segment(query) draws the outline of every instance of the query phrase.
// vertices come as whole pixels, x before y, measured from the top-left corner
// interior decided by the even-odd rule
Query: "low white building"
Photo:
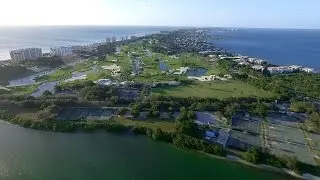
[[[285,66],[273,67],[269,67],[267,68],[268,70],[271,74],[275,74],[288,73],[296,71],[301,70],[302,66],[292,65],[290,66]]]
[[[308,73],[314,73],[315,71],[315,69],[311,68],[305,68],[307,67],[301,69],[301,70]]]
[[[73,53],[73,48],[71,47],[53,47],[55,48],[50,48],[51,53],[50,51],[50,53],[53,55],[61,56],[65,56],[72,55]]]
[[[263,70],[265,68],[263,66],[259,65],[255,65],[251,66],[252,69],[257,70]]]
[[[228,74],[226,75],[225,75],[222,77],[216,75],[202,76],[199,77],[195,76],[188,76],[188,79],[201,81],[204,82],[208,82],[218,80],[225,81],[233,78],[232,77],[232,76]]]
[[[10,56],[12,60],[20,61],[27,60],[36,60],[42,57],[42,49],[40,48],[28,48],[24,49],[19,49],[11,51],[10,52]]]

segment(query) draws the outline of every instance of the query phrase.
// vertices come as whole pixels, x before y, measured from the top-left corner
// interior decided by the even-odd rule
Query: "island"
[[[63,54],[43,57],[37,60],[2,63],[1,68],[6,75],[21,73],[16,81],[1,75],[0,98],[0,119],[29,128],[43,130],[64,132],[105,130],[114,133],[126,133],[130,135],[146,135],[156,140],[171,143],[181,148],[193,150],[262,168],[273,169],[282,172],[287,172],[297,177],[320,176],[320,91],[320,76],[311,68],[293,65],[289,66],[276,66],[264,60],[231,53],[217,47],[209,40],[219,38],[209,35],[210,29],[184,29],[173,31],[166,31],[140,37],[124,38],[120,41],[113,41],[109,39],[104,43],[73,48],[74,59],[66,61]]]

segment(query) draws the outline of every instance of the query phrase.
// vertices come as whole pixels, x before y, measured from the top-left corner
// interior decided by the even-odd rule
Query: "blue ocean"
[[[285,65],[293,64],[306,66],[314,68],[320,68],[320,30],[301,30],[279,29],[239,29],[232,31],[228,31],[221,29],[214,29],[211,34],[222,37],[224,39],[215,40],[213,41],[218,47],[226,49],[234,53],[250,56],[262,58],[274,64]]]
[[[223,37],[223,39],[213,41],[218,47],[226,49],[232,52],[250,56],[262,58],[267,60],[274,64],[279,64],[283,65],[294,64],[317,68],[320,68],[320,30],[311,30],[255,29],[239,29],[236,31],[227,31],[215,28],[211,31],[213,35]],[[48,52],[50,47],[88,44],[98,42],[103,42],[107,36],[115,36],[117,37],[134,35],[138,36],[147,33],[147,34],[156,33],[163,30],[173,30],[179,28],[173,27],[144,27],[122,26],[48,26],[44,27],[0,27],[0,60],[4,60],[9,58],[9,51],[14,49],[32,47],[38,47],[42,48],[44,52]]]
[[[99,42],[104,42],[107,36],[116,36],[117,38],[128,35],[129,36],[133,35],[138,36],[146,34],[156,33],[163,30],[172,30],[178,28],[166,27],[144,27],[122,26],[43,26],[41,27],[0,27],[0,60],[5,60],[10,58],[9,53],[10,50],[21,48],[36,47],[42,48],[44,52],[48,52],[51,47],[63,46],[76,45],[81,45]]]

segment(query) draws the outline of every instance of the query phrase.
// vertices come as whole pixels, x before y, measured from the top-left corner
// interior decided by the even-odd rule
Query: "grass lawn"
[[[37,121],[38,119],[38,112],[37,112],[34,110],[21,110],[20,112],[16,113],[17,116],[23,118],[32,120]]]
[[[94,61],[87,61],[85,62],[79,63],[74,66],[73,71],[82,72],[90,71],[94,65],[93,62]]]
[[[173,122],[162,121],[158,121],[140,120],[142,121],[136,120],[132,120],[121,117],[118,117],[114,120],[118,123],[128,126],[137,125],[142,127],[146,127],[154,129],[160,128],[162,130],[168,132],[174,132],[175,130],[175,123]]]
[[[155,95],[173,96],[178,97],[188,97],[211,98],[215,98],[222,99],[230,97],[271,97],[275,95],[270,92],[264,91],[256,88],[248,84],[242,82],[236,81],[218,81],[214,82],[210,82],[206,83],[207,82],[200,83],[193,85],[183,86],[164,88],[154,88],[151,92]]]
[[[73,67],[69,66],[58,70],[52,74],[45,75],[40,77],[36,78],[36,82],[45,82],[61,80],[71,78],[72,76],[72,72],[74,71]]]
[[[39,86],[39,84],[36,84],[32,85],[24,86],[12,87],[11,86],[10,91],[7,92],[7,94],[20,95],[29,95],[33,93]]]

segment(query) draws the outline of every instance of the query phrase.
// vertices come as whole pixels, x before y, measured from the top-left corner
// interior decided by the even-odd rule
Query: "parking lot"
[[[217,117],[211,112],[196,112],[196,123],[198,124],[214,126],[221,126],[221,122],[217,119],[219,118]]]
[[[246,150],[252,147],[261,147],[261,139],[260,135],[252,135],[245,132],[242,132],[233,130],[229,132],[229,138],[227,143],[229,147],[231,147],[239,149]]]
[[[283,113],[269,113],[268,117],[268,121],[273,124],[281,125],[286,126],[294,127],[298,127],[299,121],[300,120],[292,115],[290,115]]]
[[[246,132],[253,134],[260,134],[261,130],[261,121],[252,121],[241,119],[233,119],[232,122],[232,129],[241,131]]]

